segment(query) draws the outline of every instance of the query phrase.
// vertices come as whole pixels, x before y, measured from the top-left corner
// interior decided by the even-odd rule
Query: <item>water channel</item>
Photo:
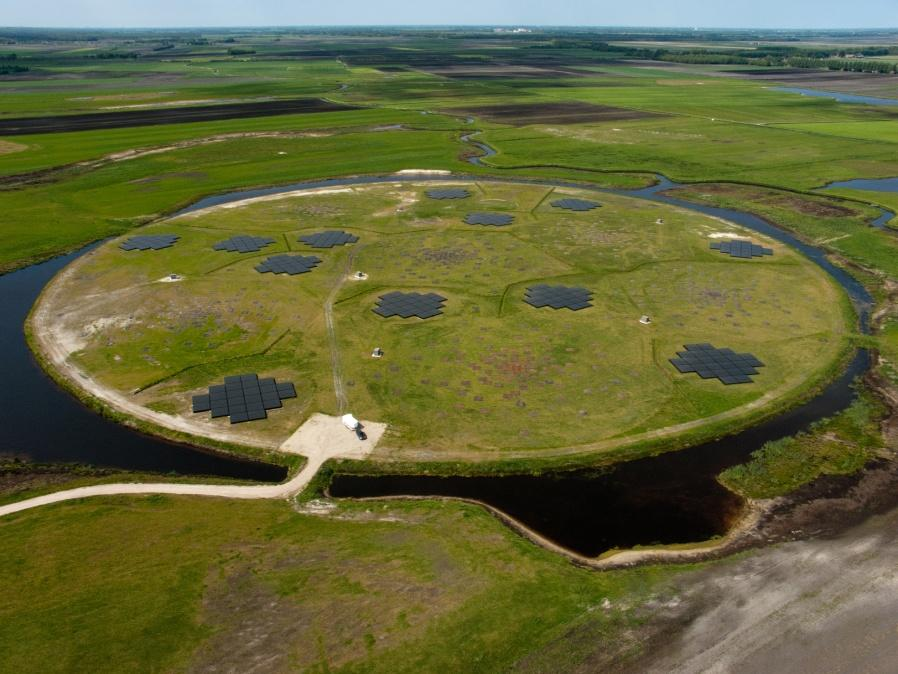
[[[489,504],[564,547],[591,557],[613,547],[697,541],[725,533],[741,510],[741,499],[715,481],[720,471],[744,461],[764,443],[803,431],[813,422],[845,409],[856,396],[851,383],[869,367],[869,355],[860,349],[844,372],[809,402],[736,434],[678,451],[619,464],[609,468],[572,471],[540,476],[466,477],[336,475],[329,489],[333,496],[365,497],[413,495],[461,497]],[[21,456],[36,461],[65,461],[150,471],[228,476],[262,480],[280,480],[284,471],[279,467],[222,456],[144,436],[98,415],[55,386],[33,360],[21,330],[30,307],[54,274],[84,251],[0,276],[0,345],[6,358],[7,386],[0,389],[0,419],[4,428],[0,454]],[[866,330],[871,297],[857,280],[827,259],[824,253],[748,212],[692,204],[666,194],[680,185],[659,176],[657,185],[637,190],[608,189],[557,180],[426,174],[329,179],[204,197],[178,214],[254,197],[324,187],[426,180],[435,181],[469,179],[567,186],[659,202],[730,220],[796,248],[830,274],[847,292],[857,310],[862,330]],[[487,156],[495,153],[491,147],[467,138]],[[482,157],[469,159],[476,165]]]

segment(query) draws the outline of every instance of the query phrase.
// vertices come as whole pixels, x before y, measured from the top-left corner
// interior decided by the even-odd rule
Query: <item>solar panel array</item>
[[[406,293],[394,291],[379,297],[377,305],[372,311],[383,317],[398,316],[405,319],[414,316],[425,319],[441,314],[443,310],[443,304],[447,299],[435,293],[422,294],[414,292]]]
[[[682,373],[696,372],[703,379],[717,378],[725,385],[745,383],[752,383],[752,376],[759,374],[757,368],[765,365],[753,355],[748,353],[737,353],[727,348],[718,349],[707,343],[685,345],[685,350],[677,353],[678,358],[671,358],[670,362]]]
[[[283,407],[281,400],[296,397],[295,386],[289,382],[278,383],[274,378],[261,379],[254,373],[224,377],[224,384],[210,386],[208,394],[194,396],[192,400],[194,413],[211,411],[211,418],[229,416],[231,424],[267,418],[267,410]]]
[[[173,246],[180,237],[177,235],[162,234],[158,235],[142,235],[132,237],[120,244],[120,248],[127,251],[136,250],[157,250],[167,248]]]
[[[574,211],[589,211],[601,206],[599,203],[575,198],[564,198],[551,202],[551,206],[562,209]]]
[[[468,197],[472,194],[467,189],[461,188],[438,188],[426,190],[427,197],[438,200],[457,199],[463,199]]]
[[[320,258],[313,256],[289,255],[277,255],[268,258],[254,268],[261,273],[269,273],[295,275],[309,272],[321,262]]]
[[[566,308],[576,311],[591,306],[592,292],[587,289],[580,287],[552,286],[540,284],[526,288],[524,302],[538,308],[548,306],[554,309]]]
[[[340,230],[331,230],[308,235],[300,236],[297,240],[315,248],[331,248],[337,245],[343,245],[356,242],[360,239],[358,237]]]
[[[753,242],[745,240],[734,240],[728,241],[710,242],[710,248],[718,250],[722,253],[727,254],[733,257],[749,259],[753,257],[760,257],[773,255],[773,250],[753,243]]]
[[[257,252],[264,247],[274,243],[274,239],[266,237],[259,237],[244,235],[238,235],[228,239],[214,244],[213,248],[216,250],[242,253]]]
[[[480,212],[475,212],[467,215],[464,220],[466,224],[473,225],[498,226],[503,226],[510,225],[514,219],[513,215],[500,213]]]

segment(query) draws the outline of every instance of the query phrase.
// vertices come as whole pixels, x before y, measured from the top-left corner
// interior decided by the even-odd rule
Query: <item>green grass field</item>
[[[389,422],[390,431],[369,466],[468,473],[619,460],[726,433],[790,404],[830,377],[851,343],[878,349],[877,376],[898,387],[898,311],[893,306],[898,269],[895,233],[869,228],[880,206],[898,210],[896,195],[854,191],[811,194],[828,181],[898,176],[894,110],[775,92],[771,83],[732,75],[733,66],[635,62],[621,44],[656,49],[722,48],[710,36],[623,43],[583,31],[502,36],[488,31],[250,31],[15,33],[3,29],[0,62],[29,70],[0,76],[1,119],[295,98],[321,98],[356,106],[358,110],[0,137],[0,273],[106,238],[158,231],[181,234],[177,247],[156,253],[124,253],[114,239],[80,262],[59,288],[57,323],[78,367],[149,409],[191,420],[201,432],[232,427],[189,412],[190,397],[226,375],[250,371],[296,382],[298,396],[264,421],[234,426],[235,440],[267,446],[281,442],[313,412],[336,413],[331,349],[322,306],[348,271],[364,270],[369,280],[343,283],[335,297],[336,350],[349,407],[358,417]],[[667,566],[598,573],[580,569],[519,536],[473,504],[426,501],[296,503],[163,497],[113,497],[66,503],[0,518],[0,670],[14,672],[497,672],[615,671],[653,644],[639,628],[679,601],[685,567]],[[710,233],[737,230],[722,222],[631,199],[582,193],[604,205],[590,214],[563,214],[549,207],[549,187],[467,181],[475,196],[464,202],[428,202],[421,184],[406,183],[273,200],[167,221],[168,215],[208,194],[332,177],[389,173],[404,169],[439,169],[482,176],[554,178],[621,187],[645,186],[654,172],[691,184],[675,195],[696,202],[749,210],[830,252],[876,294],[881,330],[858,337],[846,299],[818,268],[778,243],[773,258],[734,260],[707,249]],[[719,478],[729,488],[753,499],[786,495],[824,475],[852,474],[883,453],[884,404],[862,384],[858,403],[804,433],[769,444]],[[685,342],[706,342],[752,352],[767,364],[753,384],[732,387],[676,372],[667,361]],[[21,483],[0,465],[0,503],[73,485],[149,477],[25,466]],[[448,298],[444,315],[427,321],[378,318],[371,310],[379,294],[391,290],[435,291]],[[525,286],[544,281],[591,288],[594,306],[581,312],[535,310],[520,301]],[[294,278],[258,274],[252,267],[270,255],[289,251],[323,258],[315,271]],[[355,232],[361,240],[351,247],[312,252],[296,240],[301,233],[333,228]],[[271,235],[277,242],[253,257],[217,252],[210,245],[235,233]],[[470,209],[514,213],[514,225],[495,229],[461,224]],[[652,444],[651,432],[729,411],[733,416]],[[482,167],[467,162],[474,149],[460,138],[472,132],[498,150]],[[894,97],[894,75],[844,84]],[[159,281],[172,272],[185,276],[178,284]]]
[[[830,180],[891,175],[898,171],[889,143],[887,111],[774,92],[757,82],[619,65],[590,68],[588,52],[567,50],[562,56],[584,67],[575,72],[518,78],[513,69],[488,77],[454,78],[411,68],[386,73],[357,59],[283,60],[283,50],[312,48],[306,41],[275,43],[267,38],[251,41],[257,53],[247,57],[219,55],[226,47],[201,46],[173,51],[167,59],[91,61],[89,55],[103,47],[28,53],[41,77],[0,82],[7,115],[38,115],[112,111],[121,107],[317,96],[368,108],[352,111],[0,138],[0,175],[6,176],[0,195],[9,236],[0,257],[0,269],[7,269],[122,231],[206,194],[240,186],[275,184],[299,179],[413,168],[474,169],[458,159],[464,148],[455,140],[462,129],[486,129],[485,138],[500,152],[491,162],[501,169],[539,165],[546,176],[567,168],[574,179],[622,183],[613,172],[659,172],[681,180],[733,180],[808,189]],[[543,122],[513,127],[466,112],[481,105],[533,106],[581,103],[660,115],[654,118],[552,124]],[[161,149],[186,142],[200,145],[108,164],[81,165],[22,180],[20,176],[136,150]],[[347,47],[348,52],[401,60],[409,55],[373,41]],[[134,193],[129,181],[172,173],[151,195]],[[452,47],[424,38],[410,42],[416,49],[441,51]],[[409,131],[380,131],[375,141],[370,130],[401,124]],[[475,57],[483,64],[496,56],[491,45]],[[516,56],[525,66],[533,55],[522,49]],[[240,134],[275,134],[268,138],[239,138]],[[838,129],[870,129],[853,135]],[[331,42],[323,39],[322,50],[335,49]]]
[[[38,510],[0,519],[0,582],[12,591],[0,607],[0,642],[4,670],[22,672],[112,672],[191,671],[223,666],[238,672],[264,667],[266,671],[343,672],[499,671],[519,664],[536,673],[574,665],[593,652],[596,640],[608,640],[607,657],[638,653],[642,646],[628,633],[651,614],[647,601],[663,595],[676,567],[638,569],[600,574],[580,569],[518,537],[479,507],[462,504],[410,502],[376,506],[344,504],[328,516],[299,514],[284,502],[243,502],[206,499],[147,497],[94,500]],[[589,637],[575,648],[564,642],[570,629]]]
[[[840,292],[819,269],[780,244],[771,258],[741,261],[708,249],[711,235],[759,237],[707,217],[622,197],[601,194],[602,208],[584,215],[557,210],[549,202],[567,194],[595,199],[590,193],[532,185],[465,183],[474,196],[449,203],[426,198],[423,184],[348,187],[190,214],[141,229],[142,233],[176,233],[183,239],[164,251],[124,252],[116,239],[83,260],[50,291],[47,312],[62,316],[56,326],[76,365],[94,379],[158,411],[195,419],[200,428],[230,428],[227,419],[203,420],[190,414],[190,396],[228,375],[250,370],[296,382],[300,397],[266,421],[232,427],[234,436],[249,442],[260,436],[280,443],[313,412],[337,413],[323,304],[333,288],[340,287],[335,306],[336,344],[350,409],[358,416],[391,424],[382,452],[427,449],[436,457],[468,453],[474,459],[502,450],[560,450],[577,445],[596,451],[646,439],[657,430],[732,411],[728,422],[790,400],[826,375],[843,351],[849,329]],[[755,383],[738,387],[678,374],[668,362],[685,343],[706,342],[756,354],[767,365]],[[371,311],[380,295],[392,290],[438,292],[447,298],[445,314],[431,319],[384,319]],[[544,283],[584,286],[593,292],[593,306],[583,311],[536,309],[522,302],[527,286]],[[254,266],[269,256],[291,251],[318,256],[323,263],[311,273],[293,277],[257,273]],[[324,229],[343,229],[360,237],[358,245],[323,250],[308,249],[297,237]],[[215,242],[243,233],[273,237],[276,243],[248,256],[212,250]],[[465,213],[487,209],[514,215],[515,223],[503,228],[465,225]],[[344,280],[356,268],[370,275],[367,281]],[[369,357],[375,345],[387,351],[383,360]],[[185,278],[177,283],[159,282],[173,272]],[[808,295],[820,299],[812,308],[801,299]],[[650,327],[638,324],[641,315],[653,317]]]

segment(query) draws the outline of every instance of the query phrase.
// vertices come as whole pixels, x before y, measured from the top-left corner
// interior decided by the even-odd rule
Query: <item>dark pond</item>
[[[72,462],[139,471],[217,476],[263,481],[278,482],[286,477],[286,468],[260,462],[240,460],[183,445],[166,442],[134,431],[101,417],[61,389],[46,375],[33,358],[24,337],[23,326],[29,311],[44,286],[64,266],[90,248],[0,276],[0,351],[3,355],[3,375],[0,387],[0,456],[22,458],[37,462]]]

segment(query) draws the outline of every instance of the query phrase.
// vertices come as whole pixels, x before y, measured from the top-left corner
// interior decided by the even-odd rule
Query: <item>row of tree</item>
[[[765,53],[739,52],[724,53],[705,50],[698,50],[686,52],[679,52],[657,50],[652,54],[644,54],[638,57],[671,62],[694,64],[741,65],[753,65],[763,67],[789,66],[794,68],[823,69],[839,71],[891,74],[898,73],[898,63],[889,61],[858,58],[835,58],[825,55],[823,57],[804,55],[779,54],[772,52]]]
[[[859,72],[889,74],[898,73],[898,63],[875,60],[855,59],[820,59],[801,57],[793,57],[786,60],[785,65],[796,68],[826,69],[837,71]]]

